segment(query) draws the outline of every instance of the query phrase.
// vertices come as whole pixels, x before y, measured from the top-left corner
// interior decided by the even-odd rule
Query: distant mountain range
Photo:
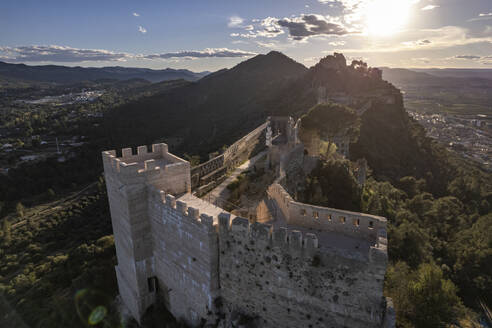
[[[93,67],[72,67],[52,65],[31,66],[23,64],[13,64],[0,62],[0,78],[7,78],[25,81],[48,82],[65,84],[66,83],[75,83],[83,81],[91,81],[107,79],[117,80],[144,79],[151,82],[158,82],[172,80],[182,79],[190,81],[196,81],[210,73],[208,72],[201,72],[197,73],[184,69],[168,69],[156,70],[144,68],[130,68],[117,66],[97,68]]]
[[[492,79],[492,69],[457,69],[453,68],[439,69],[436,68],[432,69],[411,69],[417,72],[422,72],[434,75],[434,76],[443,77],[469,78],[475,78]]]
[[[414,83],[422,84],[463,84],[468,82],[466,81],[482,81],[484,83],[489,83],[492,78],[492,69],[414,69],[392,68],[382,67],[383,74],[383,78],[400,87],[403,84],[416,84]]]

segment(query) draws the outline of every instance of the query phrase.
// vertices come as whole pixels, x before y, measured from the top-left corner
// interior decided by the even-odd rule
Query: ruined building
[[[103,151],[103,158],[118,264],[115,268],[121,300],[137,321],[154,302],[162,302],[176,318],[184,320],[191,326],[209,325],[223,327],[269,327],[390,327],[394,324],[394,313],[383,296],[383,283],[387,262],[386,218],[311,205],[296,202],[282,185],[282,170],[272,168],[272,174],[278,174],[278,179],[267,189],[267,196],[260,212],[269,214],[254,221],[233,215],[190,193],[206,185],[226,167],[234,167],[257,147],[266,143],[276,147],[269,147],[269,162],[287,167],[293,161],[309,163],[296,136],[295,125],[290,118],[271,120],[237,142],[218,158],[213,158],[199,169],[192,169],[188,162],[169,153],[167,144],[154,144],[150,152],[146,146],[139,146],[135,154],[129,147],[117,155],[116,151]]]

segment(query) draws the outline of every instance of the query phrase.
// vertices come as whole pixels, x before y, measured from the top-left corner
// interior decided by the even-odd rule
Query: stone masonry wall
[[[319,246],[317,235],[284,228],[273,229],[269,224],[250,223],[247,219],[236,217],[232,220],[230,215],[189,194],[191,186],[189,162],[168,153],[166,144],[157,144],[150,153],[145,146],[138,147],[136,154],[125,148],[119,158],[114,151],[103,152],[103,159],[118,263],[116,271],[120,296],[134,317],[139,320],[149,306],[157,300],[162,300],[173,315],[194,327],[213,322],[225,315],[225,326],[235,323],[241,325],[246,318],[250,318],[254,327],[382,327],[384,308],[382,290],[387,260],[385,228],[385,219],[362,214],[318,207],[295,202],[279,184],[272,185],[267,192],[286,219],[286,224],[339,232],[355,237],[370,240],[371,244],[364,256],[346,256]],[[263,132],[260,128],[235,150],[243,154]],[[238,160],[238,153],[227,154],[232,162]],[[199,211],[219,216],[214,218]],[[345,223],[340,222],[341,217],[345,217]]]
[[[265,133],[268,123],[264,123],[230,146],[224,153],[224,165],[230,169],[235,167],[242,162],[249,158],[256,149],[265,147]]]
[[[239,312],[243,317],[251,318],[253,327],[381,327],[384,310],[382,288],[386,264],[384,258],[373,257],[368,261],[356,261],[321,252],[317,245],[318,241],[315,235],[307,233],[303,236],[299,231],[288,231],[284,228],[272,231],[270,226],[258,223],[250,224],[244,218],[234,218],[231,223],[227,215],[220,215],[219,219],[220,251],[220,278],[221,294],[224,301],[224,311],[228,320],[233,321]]]
[[[103,162],[111,215],[118,264],[115,268],[121,297],[123,301],[135,318],[139,320],[145,311],[155,300],[156,292],[149,289],[148,279],[154,275],[154,261],[150,222],[148,216],[148,185],[164,189],[174,193],[184,193],[189,191],[190,184],[189,169],[189,163],[167,152],[167,144],[157,144],[152,146],[152,151],[148,152],[147,146],[139,146],[135,155],[130,148],[126,148],[121,151],[122,157],[116,157],[116,151],[109,151],[103,152]]]
[[[329,231],[339,232],[353,237],[364,238],[372,242],[376,242],[378,231],[382,229],[386,230],[386,219],[382,217],[366,214],[347,211],[306,204],[294,201],[285,189],[280,184],[276,183],[270,186],[267,192],[269,197],[274,200],[281,211],[287,223],[304,227]]]
[[[166,195],[161,191],[154,190],[150,193],[149,204],[149,211],[154,249],[155,273],[158,280],[159,293],[169,310],[176,318],[183,319],[193,326],[199,325],[202,320],[212,320],[213,301],[218,294],[218,246],[217,235],[213,225],[213,218],[204,214],[200,215],[199,210],[188,206],[185,202],[178,201],[171,195]]]

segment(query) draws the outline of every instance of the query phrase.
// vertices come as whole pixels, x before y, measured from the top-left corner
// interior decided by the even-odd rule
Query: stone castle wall
[[[251,222],[246,219],[236,217],[190,194],[191,186],[190,164],[168,152],[167,144],[156,144],[149,153],[146,146],[138,147],[136,153],[129,149],[123,149],[119,158],[114,151],[102,152],[118,262],[116,269],[120,297],[138,321],[152,303],[161,300],[175,317],[195,326],[223,319],[226,327],[238,320],[237,325],[249,317],[256,327],[381,327],[384,310],[382,288],[387,258],[384,218],[318,207],[295,202],[278,183],[268,189],[270,199],[286,219],[286,228]],[[339,252],[323,246],[323,240],[311,232],[323,231],[343,233],[371,244],[363,256],[349,256],[350,249]],[[256,147],[266,127],[260,126],[224,154],[224,161],[233,165]],[[339,222],[341,215],[345,218],[345,225]],[[304,233],[295,229],[301,226]]]
[[[229,321],[233,321],[237,314],[250,318],[254,327],[380,327],[384,314],[382,287],[386,263],[378,259],[362,261],[340,257],[319,248],[317,237],[313,234],[282,228],[274,230],[268,225],[259,223],[249,224],[248,220],[236,217],[232,221],[227,215],[219,216],[220,270],[221,295],[224,301],[224,311]]]
[[[270,186],[267,192],[269,197],[275,201],[287,223],[304,227],[326,231],[332,231],[358,238],[363,238],[373,243],[377,241],[378,230],[386,230],[386,219],[382,217],[366,214],[347,211],[312,205],[296,202],[278,182]]]
[[[224,164],[228,169],[232,169],[246,160],[257,151],[264,149],[265,145],[265,133],[268,123],[264,123],[237,141],[229,147],[227,149],[224,153]]]
[[[219,292],[218,279],[218,246],[217,237],[213,223],[213,218],[205,214],[200,214],[199,209],[192,207],[170,195],[160,191],[152,190],[149,200],[149,218],[151,224],[155,273],[158,283],[159,294],[170,312],[177,318],[186,318],[189,323],[195,326],[199,325],[202,318],[206,320],[211,318],[213,303]]]
[[[264,123],[240,139],[230,146],[221,154],[203,163],[191,168],[191,181],[193,190],[197,190],[200,195],[216,186],[215,182],[227,173],[227,171],[232,169],[250,157],[256,151],[263,149],[265,144],[265,131],[268,123]]]

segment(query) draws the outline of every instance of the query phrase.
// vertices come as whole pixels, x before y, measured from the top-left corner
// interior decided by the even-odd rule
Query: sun
[[[376,36],[387,36],[395,34],[403,28],[407,23],[410,15],[411,7],[415,0],[373,0],[368,2],[365,11],[367,33]]]

